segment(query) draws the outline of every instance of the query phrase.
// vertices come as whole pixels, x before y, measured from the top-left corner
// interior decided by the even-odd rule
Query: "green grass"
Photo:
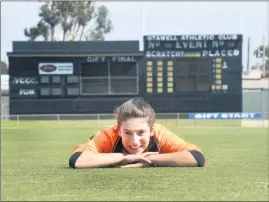
[[[166,120],[161,122],[185,139],[201,147],[208,161],[204,168],[158,168],[122,169],[118,168],[102,169],[86,169],[76,170],[68,168],[68,159],[75,144],[85,142],[92,135],[105,125],[111,125],[112,121],[107,120],[102,122],[86,121],[69,121],[53,122],[27,121],[18,123],[14,121],[3,122],[2,128],[11,128],[2,130],[1,155],[2,159],[1,170],[1,197],[2,201],[13,200],[47,200],[59,200],[63,201],[76,200],[94,201],[107,200],[154,200],[158,201],[199,200],[268,200],[268,128],[243,128],[235,126],[228,126],[204,127],[208,122],[202,122],[191,129],[181,127],[185,122],[178,123],[174,120]],[[190,121],[188,126],[192,126]]]

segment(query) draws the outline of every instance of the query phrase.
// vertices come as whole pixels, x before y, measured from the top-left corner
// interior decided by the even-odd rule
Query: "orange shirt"
[[[161,153],[167,153],[178,152],[183,150],[194,151],[201,151],[197,146],[186,142],[181,138],[176,135],[170,131],[162,125],[158,124],[154,124],[154,135],[151,139],[147,151],[157,151]],[[109,127],[102,130],[98,133],[90,140],[86,143],[77,145],[73,150],[73,153],[79,152],[90,151],[98,153],[121,153],[123,149],[117,126],[112,126],[114,127]]]

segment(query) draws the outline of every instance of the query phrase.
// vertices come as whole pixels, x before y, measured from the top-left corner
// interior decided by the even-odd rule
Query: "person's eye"
[[[138,135],[142,135],[146,132],[144,131],[140,131],[139,130]]]
[[[130,134],[131,136],[131,132],[125,132],[125,134],[129,136]]]

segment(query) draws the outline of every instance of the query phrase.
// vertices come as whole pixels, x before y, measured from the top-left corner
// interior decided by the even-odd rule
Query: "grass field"
[[[243,128],[239,126],[227,126],[205,127],[200,126],[186,128],[172,120],[160,121],[184,139],[200,146],[206,156],[207,162],[205,168],[138,168],[122,169],[118,168],[102,169],[86,169],[76,170],[68,168],[68,159],[75,144],[83,143],[101,127],[110,123],[109,121],[99,122],[68,121],[54,122],[19,122],[3,122],[2,128],[12,128],[2,130],[1,153],[2,162],[1,167],[1,201],[14,200],[18,201],[25,200],[59,200],[64,201],[78,200],[82,201],[119,200],[154,200],[158,201],[201,200],[227,200],[232,201],[245,200],[268,200],[268,128]]]

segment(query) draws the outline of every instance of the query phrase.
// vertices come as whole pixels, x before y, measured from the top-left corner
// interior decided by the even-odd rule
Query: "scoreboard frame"
[[[10,114],[49,114],[53,113],[62,114],[97,113],[111,113],[116,106],[129,99],[137,96],[144,97],[153,107],[157,113],[190,112],[242,112],[242,85],[241,81],[242,69],[242,44],[243,36],[234,34],[226,35],[154,35],[144,36],[144,50],[139,52],[139,41],[123,41],[113,42],[109,41],[97,42],[13,42],[13,52],[8,53],[10,68]],[[82,93],[82,80],[87,79],[82,70],[83,64],[92,65],[96,63],[104,63],[107,67],[107,84],[99,85],[89,82],[89,86],[96,86],[94,90],[100,87],[108,93]],[[135,64],[136,68],[135,82],[136,92],[127,77],[132,73],[127,71],[125,75],[119,71],[120,78],[125,79],[125,83],[120,83],[116,77],[112,80],[109,73],[111,64],[119,62],[128,69],[128,64]],[[182,76],[184,72],[184,79],[190,78],[192,82],[179,84],[180,89],[185,85],[193,90],[176,91],[177,82],[176,78]],[[105,90],[111,86],[111,81],[115,81],[114,91]],[[40,80],[44,77],[49,78],[51,82],[46,84]],[[208,65],[201,64],[200,60],[206,61]],[[46,95],[45,88],[49,91],[51,95]],[[198,71],[205,71],[203,75]],[[99,67],[95,70],[101,71]]]

